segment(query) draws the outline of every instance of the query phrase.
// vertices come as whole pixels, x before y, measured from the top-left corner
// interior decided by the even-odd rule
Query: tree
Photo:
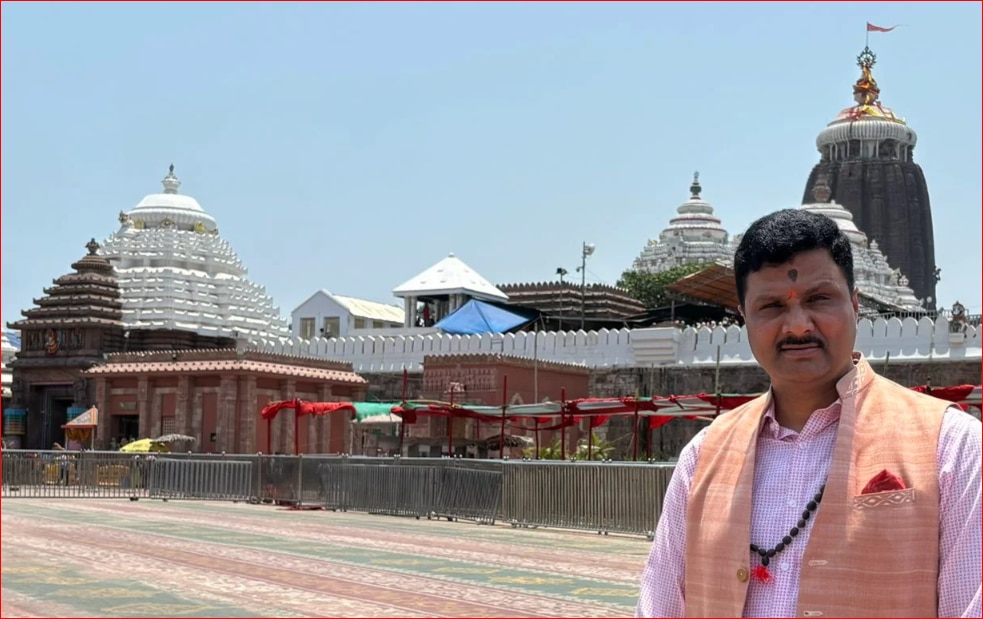
[[[643,271],[629,270],[625,271],[617,282],[618,286],[627,290],[630,295],[644,304],[648,310],[669,305],[671,300],[666,288],[684,277],[702,270],[711,265],[703,263],[692,263],[673,267],[663,272],[653,273]]]

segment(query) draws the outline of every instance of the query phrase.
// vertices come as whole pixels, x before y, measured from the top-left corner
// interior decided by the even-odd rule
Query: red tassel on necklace
[[[752,577],[760,582],[765,583],[770,583],[773,579],[767,567],[758,565],[752,569]]]

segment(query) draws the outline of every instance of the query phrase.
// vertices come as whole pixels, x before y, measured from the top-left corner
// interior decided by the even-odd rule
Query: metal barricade
[[[302,497],[302,457],[275,455],[274,456],[259,456],[257,491],[255,498],[257,502],[291,505],[298,504]]]
[[[147,487],[151,498],[248,501],[253,498],[253,463],[248,461],[232,460],[223,458],[205,459],[197,459],[166,457],[156,457],[150,464]]]
[[[484,523],[495,522],[500,509],[502,476],[500,463],[430,459],[388,459],[304,458],[305,465],[313,463],[314,476],[307,474],[313,467],[307,465],[302,476],[305,502],[310,495],[310,483],[317,483],[317,503],[328,509],[347,511],[360,511],[398,516],[431,517],[471,520]]]
[[[345,487],[348,509],[397,516],[412,516],[416,517],[429,516],[432,512],[437,471],[436,467],[407,467],[395,465],[375,466],[360,464],[353,464],[345,468],[346,482]]]
[[[503,476],[501,471],[478,470],[464,467],[446,467],[436,471],[435,492],[432,511],[434,515],[455,519],[472,520],[482,524],[493,524],[497,519],[501,505],[502,498]]]
[[[138,455],[114,453],[50,451],[17,451],[5,450],[2,455],[2,498],[138,498],[147,496],[147,474],[150,464],[148,460]]]
[[[437,458],[383,458],[320,456],[171,454],[128,454],[116,452],[60,452],[5,450],[2,455],[2,498],[139,498],[250,501],[402,516],[469,520],[481,523],[507,522],[514,526],[569,528],[652,536],[661,510],[663,497],[674,468],[670,463],[637,463],[481,460]]]
[[[674,467],[670,464],[553,462],[511,462],[505,469],[503,484],[503,519],[515,526],[539,526],[593,530],[603,533],[611,532],[641,534],[652,537],[661,511],[662,500]]]

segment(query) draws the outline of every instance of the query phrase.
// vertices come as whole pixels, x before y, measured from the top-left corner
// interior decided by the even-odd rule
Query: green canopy
[[[399,403],[369,402],[353,402],[356,412],[356,420],[359,422],[369,418],[385,416],[390,416],[392,408]]]

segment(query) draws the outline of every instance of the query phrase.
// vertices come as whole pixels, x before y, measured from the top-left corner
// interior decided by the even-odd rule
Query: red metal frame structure
[[[305,415],[322,415],[345,411],[353,415],[357,412],[355,406],[352,402],[310,402],[296,398],[289,400],[274,402],[269,404],[262,409],[261,417],[268,422],[267,443],[267,452],[272,454],[272,421],[282,409],[292,409],[294,413],[294,430],[295,454],[300,454],[299,419]]]
[[[420,416],[447,416],[449,453],[453,453],[453,422],[455,418],[467,418],[489,423],[499,423],[501,432],[499,439],[500,453],[504,455],[505,427],[508,422],[516,423],[533,419],[536,453],[539,454],[539,431],[560,429],[561,433],[561,458],[565,459],[565,429],[588,418],[591,429],[602,426],[610,417],[632,415],[634,419],[633,444],[633,458],[637,459],[639,420],[643,417],[648,418],[648,430],[656,429],[676,418],[711,420],[717,415],[754,399],[760,394],[705,394],[609,398],[584,398],[567,401],[563,390],[560,402],[508,405],[508,377],[503,377],[502,406],[461,405],[454,403],[454,389],[450,393],[450,402],[405,399],[407,376],[404,371],[403,402],[392,405],[391,414],[398,416],[404,421],[400,425],[400,448],[405,436],[405,425],[415,423]],[[299,417],[309,414],[321,415],[347,411],[354,417],[359,403],[347,402],[308,402],[297,398],[268,404],[260,414],[269,424],[283,408],[295,410],[295,452],[299,454]],[[967,385],[936,387],[926,386],[911,387],[916,391],[955,403],[978,399],[981,386]],[[543,428],[539,425],[557,418],[560,423]],[[592,452],[593,434],[589,432],[588,453]],[[268,435],[268,452],[272,453],[270,441],[271,431]]]

